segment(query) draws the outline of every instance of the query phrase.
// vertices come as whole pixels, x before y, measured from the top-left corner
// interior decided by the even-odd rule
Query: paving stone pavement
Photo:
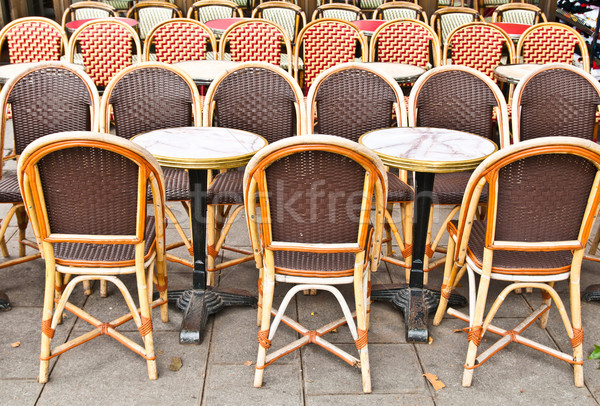
[[[464,322],[447,316],[440,326],[430,326],[430,344],[406,343],[403,316],[386,303],[372,303],[369,345],[373,394],[362,394],[360,372],[318,346],[309,345],[282,358],[266,369],[263,388],[253,388],[254,366],[258,345],[256,339],[256,308],[227,308],[209,319],[201,345],[181,345],[178,341],[182,313],[170,305],[170,322],[162,323],[156,309],[154,323],[159,379],[148,381],[145,360],[109,337],[99,337],[52,360],[48,384],[39,384],[36,380],[39,365],[40,327],[44,279],[44,262],[39,260],[0,270],[0,289],[10,297],[13,309],[0,314],[0,405],[239,405],[358,405],[383,404],[406,405],[504,405],[508,404],[595,405],[600,399],[600,373],[597,360],[585,360],[585,388],[574,388],[572,369],[570,365],[524,346],[512,344],[475,371],[472,387],[463,389],[461,382],[467,344]],[[312,329],[342,316],[331,295],[324,292],[314,296],[296,296],[287,313]],[[126,311],[124,303],[117,290],[109,286],[109,297],[100,299],[96,284],[92,296],[86,296],[77,288],[72,299],[86,310],[104,320],[109,320]],[[530,294],[511,295],[499,311],[495,324],[509,329],[541,301],[538,292]],[[221,286],[243,288],[257,295],[257,273],[253,263],[248,262],[219,273],[217,280]],[[569,351],[570,345],[557,313],[553,308],[546,331],[532,325],[525,335],[563,351]],[[584,354],[586,358],[600,341],[600,326],[597,322],[600,302],[583,302]],[[184,265],[169,262],[169,289],[185,289],[191,287],[191,272]],[[68,313],[54,338],[54,343],[63,342],[90,327]],[[383,263],[373,277],[373,283],[402,283],[404,270]],[[244,218],[240,217],[233,226],[228,243],[233,246],[247,247],[249,243]],[[342,327],[326,337],[351,353],[356,352],[348,328]],[[582,288],[599,281],[600,265],[585,260],[582,275]],[[282,325],[273,342],[274,348],[297,338],[296,333]],[[425,377],[425,373],[435,374],[446,386],[436,392]],[[11,225],[7,233],[10,252],[16,253],[16,227]],[[431,272],[429,287],[440,287],[442,269]],[[132,337],[138,334],[132,322],[122,325],[119,330]],[[276,303],[282,299],[286,286],[280,283],[276,290]],[[178,371],[169,369],[173,358],[180,358],[182,365]],[[563,282],[556,285],[561,297],[566,298],[567,283]],[[126,284],[135,292],[135,279],[125,275]],[[352,289],[345,286],[342,291],[352,304]],[[186,225],[184,211],[175,205],[174,210]],[[170,226],[167,239],[174,242],[178,236]],[[485,335],[482,348],[494,341],[493,335]],[[458,291],[466,295],[466,282]],[[178,254],[186,255],[184,248]]]

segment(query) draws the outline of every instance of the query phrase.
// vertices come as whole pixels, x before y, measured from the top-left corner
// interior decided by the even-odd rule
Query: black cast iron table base
[[[0,311],[6,311],[11,310],[11,305],[9,299],[7,295],[1,291],[0,292]]]
[[[582,300],[588,301],[600,301],[600,284],[595,284],[588,286],[585,290],[582,296]]]

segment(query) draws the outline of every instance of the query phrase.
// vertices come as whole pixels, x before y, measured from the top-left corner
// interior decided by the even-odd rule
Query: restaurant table
[[[513,41],[518,41],[521,36],[527,29],[532,26],[528,24],[510,23],[497,22],[495,23],[490,23],[505,31]]]
[[[101,18],[90,18],[88,19],[82,19],[70,21],[65,24],[66,29],[70,33],[74,32],[84,24],[90,21],[97,20]],[[130,18],[120,17],[106,17],[105,19],[114,19],[119,20],[131,26],[131,27],[135,27],[138,23],[138,21],[134,19]]]
[[[359,29],[362,33],[368,37],[373,36],[374,32],[382,25],[389,21],[381,20],[355,20],[350,22]]]
[[[194,61],[187,61],[176,63],[174,65],[189,75],[197,86],[209,86],[215,78],[219,77],[222,74],[230,71],[242,63],[243,62],[218,60],[198,60]]]
[[[25,71],[30,68],[35,66],[41,63],[47,63],[45,62],[30,62],[28,63],[21,63],[0,65],[0,85],[3,85],[9,81],[13,77]],[[84,70],[84,68],[82,65],[67,63],[61,63],[75,69]]]
[[[398,84],[405,84],[414,83],[422,74],[427,71],[423,68],[409,64],[386,62],[362,62],[365,64],[380,72],[387,74],[393,78]]]
[[[232,17],[234,18],[229,18],[210,20],[204,24],[211,29],[216,36],[220,36],[230,27],[234,24],[241,21],[247,20],[249,18],[237,17]]]
[[[530,73],[541,67],[541,65],[537,64],[507,64],[505,65],[499,65],[494,68],[494,76],[498,81],[507,83],[512,84],[518,84],[521,79]]]
[[[209,316],[221,310],[224,306],[241,305],[255,306],[258,300],[248,292],[237,289],[224,289],[213,287],[207,287],[206,254],[207,170],[226,169],[239,167],[245,165],[257,151],[266,145],[267,141],[261,136],[245,131],[216,127],[184,127],[151,131],[135,136],[132,141],[148,150],[162,166],[189,169],[191,223],[194,267],[193,272],[192,289],[180,292],[169,292],[170,299],[177,295],[177,305],[184,313],[180,334],[180,343],[192,343],[199,344],[202,340],[202,331]]]
[[[427,313],[435,311],[439,300],[439,294],[423,287],[423,265],[431,206],[433,185],[436,173],[460,172],[475,169],[481,161],[498,149],[492,141],[480,136],[464,132],[439,128],[413,127],[398,127],[371,131],[360,137],[359,142],[379,155],[385,165],[415,172],[415,195],[413,233],[413,256],[409,285],[372,285],[371,300],[390,301],[404,313],[406,328],[406,339],[410,342],[428,342]]]

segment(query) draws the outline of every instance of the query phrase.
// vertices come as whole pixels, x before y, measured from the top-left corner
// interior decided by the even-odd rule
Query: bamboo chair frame
[[[583,68],[586,72],[590,72],[590,68],[589,53],[586,42],[581,35],[573,28],[561,23],[547,22],[534,25],[527,29],[521,36],[517,44],[516,51],[517,58],[523,63],[571,63],[576,48],[578,48],[582,59]],[[565,51],[569,44],[563,42],[558,42],[558,38],[553,38],[556,42],[552,43],[549,35],[549,31],[562,32],[561,35],[565,37],[570,37],[573,43],[573,49],[568,55]],[[539,49],[529,48],[530,43],[540,47],[539,41],[532,42],[531,38],[536,36],[538,32],[543,32],[547,31],[544,35],[545,39],[543,47]]]
[[[88,91],[91,103],[90,108],[90,129],[96,131],[98,127],[99,97],[95,86],[89,77],[82,71],[71,67],[57,61],[48,62],[41,62],[14,77],[4,85],[0,94],[1,113],[2,117],[0,121],[0,150],[3,154],[7,131],[6,124],[9,118],[9,111],[12,116],[12,112],[8,100],[11,93],[17,83],[32,72],[50,67],[56,67],[70,72],[79,78]],[[5,235],[8,227],[13,216],[16,216],[18,228],[19,257],[17,258],[0,263],[0,269],[21,263],[30,261],[42,257],[40,252],[34,254],[26,255],[26,246],[41,251],[38,241],[29,240],[26,236],[26,232],[28,221],[24,205],[22,201],[9,203],[12,205],[5,217],[1,220],[0,231],[0,252],[5,259],[10,255],[6,244]],[[18,160],[19,156],[13,152],[13,154],[6,156],[2,155],[2,159],[0,159],[0,178],[2,177],[4,162],[13,159]],[[90,295],[91,291],[88,286],[85,292]],[[65,88],[65,93],[69,90]]]
[[[97,10],[100,11],[105,12],[109,15],[107,15],[102,18],[116,17],[117,15],[116,10],[111,5],[97,1],[81,1],[76,3],[72,3],[64,12],[62,16],[61,25],[63,30],[66,30],[66,24],[71,21],[77,20],[77,12],[83,9]]]
[[[168,322],[167,280],[164,253],[164,180],[158,163],[146,150],[128,141],[112,135],[88,132],[68,132],[49,135],[31,143],[23,153],[18,164],[19,182],[29,216],[36,236],[43,250],[46,267],[46,277],[42,329],[39,382],[44,383],[48,381],[50,359],[98,336],[109,335],[147,360],[148,379],[157,379],[157,374],[152,331],[152,308],[160,306],[162,322]],[[114,152],[127,158],[138,166],[139,174],[136,235],[94,235],[53,233],[49,222],[47,209],[37,163],[44,157],[56,151],[81,147],[97,148]],[[108,323],[104,323],[68,301],[70,295],[76,284],[88,280],[112,281],[122,293],[130,312]],[[83,261],[71,260],[64,262],[55,259],[54,243],[73,242],[95,244],[120,244],[135,245],[135,258],[131,264],[121,263],[112,264],[100,261]],[[51,349],[52,337],[65,309],[93,325],[94,329]],[[156,220],[156,240],[146,258],[144,254],[145,245],[146,193],[148,183],[153,191],[153,207]],[[115,328],[133,318],[144,343],[143,347],[119,332]],[[126,287],[119,279],[119,275],[136,273],[140,306],[139,310]],[[61,274],[75,274],[60,295],[58,287],[62,290]],[[154,282],[160,293],[159,298],[152,302],[152,288]],[[151,269],[156,263],[156,275]],[[53,312],[55,299],[57,303]]]
[[[370,305],[370,274],[373,263],[377,263],[380,250],[387,190],[387,179],[384,166],[374,153],[354,142],[336,137],[323,135],[307,136],[282,140],[263,148],[249,163],[244,174],[244,197],[247,220],[256,262],[259,266],[262,279],[262,317],[260,330],[258,334],[259,345],[254,384],[255,388],[262,386],[264,368],[282,356],[309,343],[315,343],[341,358],[351,365],[361,368],[363,392],[371,393],[371,384],[368,351],[368,313]],[[277,241],[273,241],[267,186],[265,182],[265,169],[274,162],[288,155],[308,150],[313,151],[325,151],[346,156],[362,166],[366,174],[362,198],[361,215],[356,244],[311,244]],[[284,314],[287,304],[299,290],[320,289],[330,291],[335,295],[343,309],[345,317],[330,323],[317,330],[310,331]],[[330,253],[337,252],[355,253],[353,274],[344,276],[324,276],[322,272],[301,271],[302,275],[294,276],[279,273],[274,263],[274,253],[278,250]],[[344,324],[348,324],[361,358],[356,358],[324,339],[323,335]],[[304,336],[267,356],[267,351],[281,321]],[[272,307],[275,282],[286,282],[296,284],[286,295],[279,310]],[[346,302],[334,285],[350,283],[354,285],[356,312],[351,314]],[[372,201],[375,208],[373,247],[369,253],[369,221]],[[255,196],[260,196],[260,208],[258,208]],[[258,223],[259,209],[262,222]],[[275,317],[271,326],[271,314]],[[357,325],[353,319],[355,315],[357,319]]]
[[[503,12],[518,11],[531,11],[534,15],[531,25],[537,24],[541,22],[547,22],[546,16],[539,7],[532,4],[526,3],[508,3],[497,6],[492,15],[492,22],[514,22],[512,21],[503,21],[502,16]]]
[[[465,7],[444,7],[437,10],[430,16],[430,25],[434,30],[442,43],[446,42],[447,35],[455,29],[458,25],[452,27],[446,31],[442,20],[449,14],[459,14],[470,15],[473,19],[469,22],[477,22],[475,21],[485,22],[482,16],[476,9]]]
[[[255,259],[255,255],[250,252],[225,245],[225,241],[234,221],[243,208],[243,204],[236,205],[220,204],[208,204],[207,209],[207,244],[209,248],[207,258],[207,280],[209,287],[215,284],[214,272],[245,262]],[[305,134],[305,105],[303,93],[295,79],[286,71],[274,65],[264,62],[247,62],[241,64],[213,81],[207,92],[205,99],[203,117],[203,127],[213,126],[216,106],[215,96],[221,83],[226,80],[229,75],[251,68],[260,68],[269,70],[276,73],[284,79],[289,85],[296,97],[295,107],[296,125],[295,131],[296,135]],[[217,259],[223,249],[241,254],[244,256],[217,263]],[[214,180],[213,172],[208,170],[208,181],[209,189]],[[260,270],[260,263],[255,264]],[[259,296],[259,306],[261,305]]]
[[[211,29],[199,21],[187,18],[174,18],[158,24],[149,32],[144,41],[143,62],[154,60],[158,62],[175,63],[184,61],[206,59],[209,47],[214,52],[217,48],[217,41]],[[152,53],[153,49],[156,45],[158,39],[160,46],[159,54]],[[202,32],[202,37],[199,41],[190,31]],[[204,54],[204,57],[198,57],[199,54]]]
[[[354,5],[341,3],[327,3],[319,6],[315,9],[311,17],[311,21],[326,18],[342,18],[338,17],[329,17],[325,16],[326,12],[331,11],[339,10],[340,11],[357,14],[354,20],[343,20],[348,21],[364,20],[366,17],[362,10],[358,7]]]
[[[386,255],[381,255],[380,260],[406,268],[408,275],[412,262],[412,232],[413,210],[413,200],[406,202],[388,202],[385,209],[386,237],[382,243],[386,243]],[[334,66],[321,73],[312,83],[307,96],[306,135],[314,134],[316,122],[318,120],[316,100],[320,86],[332,76],[344,71],[358,69],[366,71],[378,76],[389,85],[396,97],[396,102],[391,113],[397,118],[397,127],[404,127],[408,124],[405,101],[402,90],[394,79],[384,73],[380,72],[366,64],[355,63],[351,62]],[[395,203],[399,203],[401,214],[402,236],[392,216]],[[403,260],[393,257],[392,238],[396,241],[402,254]],[[408,183],[408,171],[400,171],[399,176],[401,182]],[[372,272],[377,271],[378,263],[373,267]],[[387,176],[395,176],[389,172]],[[348,114],[354,114],[350,110]]]
[[[463,71],[469,73],[483,82],[487,85],[494,96],[497,104],[496,111],[496,119],[500,141],[500,149],[510,145],[510,136],[509,129],[508,108],[504,96],[494,81],[489,77],[483,73],[477,70],[466,66],[456,65],[444,65],[428,71],[419,78],[413,87],[409,96],[408,117],[409,127],[417,126],[418,113],[417,104],[419,93],[423,87],[427,85],[427,81],[431,79],[435,75],[450,71]],[[446,254],[447,247],[441,247],[439,244],[445,232],[446,226],[459,211],[460,206],[458,205],[453,207],[441,224],[439,229],[433,240],[431,239],[432,233],[434,211],[432,206],[429,222],[426,253],[424,259],[424,283],[427,283],[429,272],[447,261],[444,257],[430,263],[435,252]]]
[[[449,244],[440,302],[434,320],[434,326],[440,323],[447,307],[447,298],[467,270],[469,275],[470,297],[470,316],[449,308],[448,313],[469,323],[469,345],[463,378],[463,386],[471,386],[474,368],[480,366],[492,356],[511,342],[520,343],[572,364],[574,368],[574,386],[583,387],[583,336],[580,299],[580,271],[585,248],[600,201],[600,147],[591,141],[572,137],[546,137],[520,142],[501,150],[486,159],[476,170],[470,178],[459,217],[458,228],[453,229]],[[496,207],[498,195],[498,171],[509,163],[541,154],[569,154],[585,158],[596,167],[596,175],[590,191],[578,236],[576,240],[531,242],[498,240],[495,236],[496,224]],[[504,269],[500,272],[494,267],[493,256],[494,252],[503,250],[516,251],[549,251],[572,250],[573,261],[568,268],[542,272],[527,268],[527,273],[517,271],[511,273]],[[543,303],[511,331],[506,331],[491,324],[494,316],[508,293],[521,288],[538,288],[542,290]],[[568,354],[535,342],[520,335],[527,328],[538,318],[541,328],[545,328],[552,299],[555,302],[573,349],[573,354]],[[487,223],[482,265],[471,259],[472,254],[468,249],[469,238],[481,191],[486,182],[490,189],[487,213]],[[491,280],[502,280],[511,282],[496,299],[484,319],[488,290]],[[571,321],[559,296],[554,289],[554,282],[569,279]],[[478,345],[486,331],[501,335],[501,339],[477,356]],[[481,275],[478,291],[476,295],[474,273]]]
[[[394,20],[399,17],[394,16],[394,18],[385,18],[385,11],[392,10],[403,10],[410,11],[415,13],[415,17],[403,17],[422,21],[428,24],[429,20],[422,6],[421,7],[418,3],[406,1],[392,1],[388,2],[385,2],[376,8],[373,13],[372,19],[377,20],[377,19],[386,20]]]
[[[100,132],[109,134],[112,117],[112,106],[110,102],[111,97],[120,80],[136,70],[152,68],[165,69],[179,76],[188,86],[193,100],[192,104],[193,126],[201,126],[202,120],[202,113],[199,93],[196,85],[187,74],[180,69],[173,65],[160,62],[145,62],[127,67],[116,74],[107,85],[101,101],[100,112]],[[163,210],[169,220],[175,228],[181,240],[180,241],[168,244],[165,248],[167,260],[185,265],[193,269],[193,264],[191,260],[182,258],[167,252],[185,245],[189,253],[193,256],[193,252],[192,243],[185,233],[184,228],[177,219],[170,207],[165,205]],[[190,216],[190,208],[188,200],[180,201],[186,213]]]
[[[222,35],[219,42],[219,60],[225,60],[226,51],[228,51],[232,61],[246,62],[255,61],[271,63],[276,66],[280,66],[284,52],[282,50],[282,44],[286,51],[285,54],[292,55],[293,49],[289,38],[284,28],[280,25],[269,20],[255,18],[238,22],[229,27]],[[270,51],[268,41],[275,38],[268,38],[275,32],[281,36],[280,43]],[[260,27],[262,25],[262,32],[251,35],[247,31],[244,36],[237,33],[242,32],[250,27]],[[288,63],[288,72],[292,74],[292,64]],[[233,45],[239,52],[234,53]],[[268,54],[263,54],[258,51],[266,51]],[[275,52],[269,55],[269,51]],[[243,53],[240,48],[244,50]]]
[[[282,10],[289,11],[295,13],[293,35],[290,35],[292,30],[288,31],[288,36],[292,45],[294,47],[300,31],[307,23],[306,15],[303,9],[299,6],[293,3],[284,1],[267,1],[256,6],[252,12],[251,18],[259,18],[269,20],[277,23],[286,29],[286,27],[281,21],[283,17],[279,20],[274,17],[268,17],[269,11]],[[290,50],[290,58],[293,54]]]

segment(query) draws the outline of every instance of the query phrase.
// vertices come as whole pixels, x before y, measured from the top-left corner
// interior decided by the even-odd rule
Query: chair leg
[[[359,261],[361,255],[357,255],[357,263],[355,266],[354,287],[356,308],[358,339],[356,344],[360,355],[360,365],[362,378],[363,392],[368,393],[372,392],[371,384],[370,369],[367,338],[368,336],[366,296],[367,294],[364,289],[364,282],[368,275],[363,276],[361,260]],[[362,334],[365,338],[365,343],[362,342]]]
[[[206,230],[207,254],[207,269],[215,269],[215,261],[218,254],[214,249],[216,242],[217,238],[217,221],[216,217],[217,213],[216,206],[214,205],[207,205],[207,226]],[[207,286],[214,286],[215,282],[215,277],[214,272],[207,272]]]
[[[540,328],[544,329],[546,328],[549,315],[549,312],[546,312],[540,316],[538,320],[538,324]],[[552,300],[550,295],[543,291],[542,292],[543,304],[548,305],[550,305],[551,301]],[[548,286],[554,287],[554,282],[548,282]]]
[[[105,280],[101,280],[100,283],[100,297],[105,298],[107,297],[107,283]]]
[[[19,232],[19,256],[23,258],[26,254],[26,246],[22,243],[26,238],[26,232],[28,224],[28,219],[24,205],[19,205],[16,211],[16,215]]]
[[[455,241],[451,236],[449,240],[443,279],[441,290],[441,295],[437,310],[434,317],[433,324],[436,326],[440,324],[446,311],[448,303],[448,298],[452,290],[451,281],[453,279],[453,275],[456,271],[454,264]]]
[[[262,266],[259,270],[258,290],[257,311],[257,326],[260,327],[262,322],[262,313],[263,291],[264,269]]]
[[[54,333],[51,327],[53,312],[55,293],[55,276],[56,272],[55,267],[53,250],[49,243],[41,243],[45,253],[46,272],[44,301],[42,317],[42,332],[41,339],[40,366],[38,380],[39,383],[45,383],[48,381],[49,367],[49,362],[51,350],[51,341]]]
[[[574,335],[572,340],[573,350],[573,359],[576,361],[583,361],[583,335],[581,315],[580,277],[582,259],[585,251],[581,249],[574,252],[573,260],[571,268],[571,274],[569,286],[569,290],[571,314],[571,322]],[[583,365],[574,364],[574,383],[576,387],[584,387]]]
[[[19,204],[14,204],[9,210],[4,219],[2,219],[2,225],[0,228],[0,251],[3,257],[5,258],[9,257],[10,254],[7,247],[5,236],[6,231],[8,227],[13,216],[16,212],[19,207]]]
[[[142,325],[138,326],[144,342],[145,350],[145,355],[147,360],[148,374],[150,380],[155,380],[158,376],[155,357],[153,340],[152,317],[152,311],[148,297],[148,284],[143,261],[144,255],[144,243],[140,243],[135,246],[136,254],[136,277],[138,289],[138,294],[140,305],[140,312],[142,321]]]
[[[265,276],[263,280],[263,292],[262,317],[259,335],[259,344],[254,382],[254,387],[261,387],[263,382],[264,369],[265,365],[267,348],[269,345],[267,340],[270,329],[271,310],[273,302],[275,282],[274,281],[274,272],[273,253],[267,251],[265,255]]]

